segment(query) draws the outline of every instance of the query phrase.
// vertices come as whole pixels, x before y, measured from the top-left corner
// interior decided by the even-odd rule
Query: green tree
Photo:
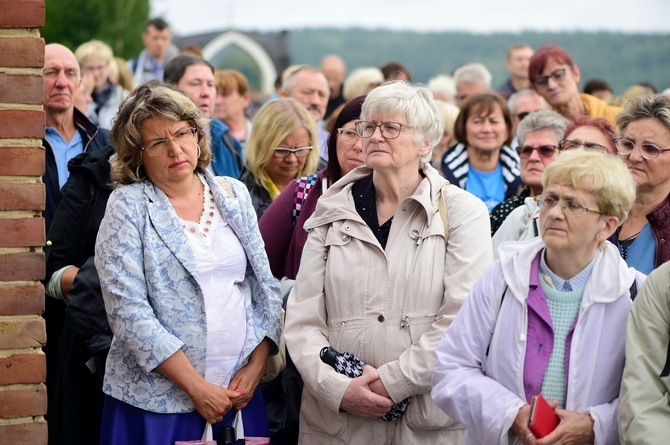
[[[150,5],[148,0],[45,0],[46,21],[41,33],[47,43],[60,43],[74,50],[78,45],[92,39],[102,40],[111,46],[115,55],[125,58],[135,57],[144,48],[140,37],[145,23],[149,16]]]

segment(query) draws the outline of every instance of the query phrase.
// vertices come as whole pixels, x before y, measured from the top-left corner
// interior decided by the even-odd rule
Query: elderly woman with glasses
[[[565,134],[559,145],[559,151],[565,151],[577,149],[597,150],[616,155],[616,141],[619,136],[615,128],[606,118],[582,116],[570,123],[566,129]]]
[[[315,173],[319,159],[317,135],[315,123],[306,108],[294,99],[288,98],[281,98],[266,103],[259,111],[252,122],[254,130],[246,144],[244,155],[245,168],[239,179],[246,185],[250,193],[253,205],[259,218],[290,182],[303,176]]]
[[[616,142],[617,152],[627,165],[637,185],[637,195],[629,217],[615,234],[614,241],[618,246],[623,257],[629,265],[647,274],[670,259],[670,217],[670,98],[663,95],[657,95],[630,100],[616,120],[622,135]]]
[[[498,243],[504,239],[518,239],[528,223],[531,215],[535,213],[537,208],[533,197],[542,193],[542,174],[547,165],[554,161],[559,152],[558,148],[559,142],[569,122],[556,112],[545,110],[530,113],[522,120],[517,130],[517,139],[519,143],[517,150],[520,158],[521,170],[521,178],[524,185],[519,194],[504,201],[493,209],[490,214],[491,224],[491,230],[494,242],[494,255]],[[513,222],[504,223],[513,212],[517,214]],[[525,204],[525,211],[514,211]],[[502,225],[506,227],[501,235],[499,229]],[[496,244],[496,234],[499,240]]]
[[[193,102],[175,87],[152,81],[137,88],[121,107],[112,130],[117,155],[111,159],[111,177],[116,187],[110,196],[95,245],[95,265],[98,272],[109,323],[114,334],[106,366],[103,390],[106,395],[101,431],[101,444],[172,444],[178,440],[200,439],[207,423],[215,425],[215,429],[232,424],[237,410],[241,410],[245,431],[267,436],[267,419],[258,384],[264,372],[269,355],[279,342],[281,303],[277,281],[272,276],[246,186],[231,178],[215,178],[206,168],[211,158],[210,143],[206,133],[207,120]]]
[[[597,97],[579,92],[580,70],[571,57],[564,49],[552,44],[545,44],[540,47],[530,60],[529,71],[529,79],[535,91],[543,97],[553,109],[572,122],[580,116],[605,117],[610,123],[614,124],[620,108],[608,105]]]
[[[430,165],[431,151],[443,135],[443,124],[431,92],[425,87],[394,80],[371,91],[366,97],[356,129],[362,140],[364,166],[358,167],[329,188],[320,198],[314,213],[303,227],[309,232],[295,286],[287,301],[285,336],[288,351],[304,381],[299,442],[305,444],[440,443],[461,443],[463,428],[440,411],[430,400],[429,391],[436,343],[448,327],[473,283],[493,257],[488,237],[489,223],[485,205],[470,194],[447,183]],[[341,353],[338,370],[319,357],[322,350],[329,347]],[[356,367],[352,354],[365,364],[360,374],[345,370]]]
[[[619,392],[623,370],[626,323],[631,303],[631,294],[643,284],[644,275],[627,266],[616,249],[607,239],[626,218],[635,196],[635,184],[624,163],[619,158],[597,151],[589,150],[564,152],[546,168],[543,177],[543,195],[536,197],[540,207],[540,236],[527,241],[502,243],[499,250],[500,257],[475,284],[459,313],[437,348],[432,397],[439,407],[467,427],[465,444],[618,444],[617,411]],[[529,427],[532,397],[540,394],[550,403],[546,411],[556,413],[558,425],[550,432],[536,436]],[[543,423],[552,416],[533,420]]]
[[[460,143],[448,150],[442,158],[441,169],[444,176],[452,183],[470,192],[482,200],[490,211],[501,202],[518,194],[521,183],[518,154],[508,146],[512,139],[512,117],[504,99],[495,93],[480,93],[468,97],[463,104],[454,126],[454,136]]]

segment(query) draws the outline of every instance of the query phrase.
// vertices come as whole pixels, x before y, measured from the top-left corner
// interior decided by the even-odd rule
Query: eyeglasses
[[[531,82],[537,87],[543,87],[541,88],[547,87],[550,78],[557,82],[562,81],[565,77],[567,70],[571,68],[569,66],[565,66],[555,70],[548,75],[542,76],[538,76]]]
[[[384,122],[380,124],[376,124],[366,121],[360,121],[355,124],[357,134],[362,138],[371,138],[378,126],[382,136],[386,139],[393,139],[398,138],[403,128],[413,128],[413,126],[394,122]]]
[[[360,137],[355,129],[338,128],[337,133],[338,131],[338,136],[343,142],[353,144],[358,141]]]
[[[533,152],[533,151],[537,151],[539,156],[545,158],[549,158],[553,156],[555,151],[557,147],[553,145],[543,145],[538,147],[526,146],[520,147],[518,152],[520,158],[525,159],[530,158]]]
[[[656,146],[650,143],[644,143],[640,145],[636,145],[633,141],[625,138],[620,138],[616,140],[616,144],[617,152],[621,155],[631,155],[635,148],[638,148],[642,157],[645,159],[654,159],[659,156],[663,152],[670,151],[670,149],[663,149]]]
[[[565,140],[560,141],[559,146],[559,151],[565,151],[577,149],[583,147],[590,150],[597,150],[609,153],[610,151],[608,148],[602,145],[595,143],[564,139]]]
[[[600,211],[589,208],[581,204],[571,200],[566,200],[559,204],[564,213],[568,214],[577,215],[581,214],[586,211],[586,212],[598,214],[602,214]],[[553,197],[540,195],[534,198],[538,206],[542,209],[546,208],[548,210],[552,209],[561,202]]]
[[[288,158],[293,153],[297,158],[301,159],[307,157],[310,153],[313,148],[312,146],[307,146],[305,147],[299,147],[294,149],[281,147],[276,148],[273,153],[274,157],[283,159]]]
[[[179,146],[183,147],[194,140],[196,135],[197,127],[188,127],[177,131],[173,138],[161,139],[155,140],[146,147],[141,147],[142,150],[147,152],[151,156],[157,156],[167,151],[171,141],[176,142]]]

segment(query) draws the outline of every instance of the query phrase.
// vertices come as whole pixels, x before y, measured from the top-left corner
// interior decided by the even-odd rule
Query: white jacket
[[[528,320],[527,298],[531,263],[545,245],[540,237],[532,240],[505,244],[500,249],[500,258],[478,280],[455,320],[438,346],[433,381],[432,398],[446,413],[467,426],[466,444],[498,444],[521,443],[510,430],[520,408],[527,403],[523,380]],[[606,241],[597,253],[592,274],[585,288],[571,344],[566,397],[566,409],[590,414],[594,420],[595,444],[618,444],[617,413],[619,389],[624,363],[625,326],[631,303],[629,296],[632,282],[636,278],[639,289],[645,276],[628,267],[612,244]],[[509,288],[501,306],[501,297],[506,284]],[[488,358],[486,351],[490,344]]]

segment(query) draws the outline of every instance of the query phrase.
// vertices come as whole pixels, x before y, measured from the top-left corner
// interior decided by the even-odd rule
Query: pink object
[[[245,445],[269,445],[271,440],[267,437],[245,437]]]

